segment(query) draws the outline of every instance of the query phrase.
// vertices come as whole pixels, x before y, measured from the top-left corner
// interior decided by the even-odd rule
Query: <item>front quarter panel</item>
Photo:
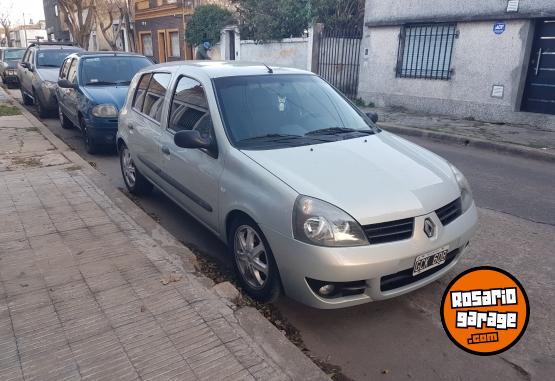
[[[260,227],[263,231],[267,228],[292,237],[292,212],[294,203],[298,193],[258,164],[237,149],[230,147],[226,159],[225,169],[221,177],[220,196],[220,208],[221,212],[220,229],[223,237],[227,238],[225,233],[227,230],[226,226],[227,218],[232,211],[239,210],[249,215]]]

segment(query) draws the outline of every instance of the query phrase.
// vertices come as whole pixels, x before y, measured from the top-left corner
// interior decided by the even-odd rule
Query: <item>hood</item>
[[[36,69],[41,79],[46,81],[57,82],[58,78],[59,70],[59,68],[38,68]]]
[[[337,206],[351,215],[363,225],[423,215],[441,207],[460,196],[460,191],[449,164],[443,159],[425,149],[387,132],[382,132],[371,136],[309,146],[270,150],[246,150],[242,152],[301,194],[317,198]]]
[[[82,88],[83,92],[91,101],[97,104],[114,104],[118,110],[118,112],[122,108],[126,98],[128,90],[128,86],[87,86]]]

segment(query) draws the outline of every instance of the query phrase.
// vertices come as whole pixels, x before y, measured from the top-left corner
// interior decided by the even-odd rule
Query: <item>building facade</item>
[[[362,55],[358,93],[360,97],[379,106],[395,106],[418,111],[495,121],[538,124],[555,122],[555,105],[555,0],[444,0],[440,2],[435,0],[366,0],[365,26],[362,43]]]
[[[10,46],[15,47],[27,47],[31,43],[35,42],[46,41],[47,37],[44,21],[40,21],[35,24],[31,24],[16,26],[10,31],[9,36],[10,42]]]
[[[151,57],[155,62],[160,63],[170,61],[189,59],[193,59],[193,47],[185,41],[185,31],[187,20],[194,12],[195,6],[200,5],[201,1],[195,0],[136,0],[135,5],[135,34],[137,50],[146,56]]]
[[[57,0],[43,0],[43,5],[46,23],[47,40],[53,42],[67,42],[71,41],[71,37],[68,29],[60,14],[60,11],[58,5]]]

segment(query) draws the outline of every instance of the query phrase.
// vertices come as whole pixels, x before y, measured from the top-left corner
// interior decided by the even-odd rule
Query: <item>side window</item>
[[[31,65],[35,66],[34,57],[34,51],[32,50],[30,50],[29,54],[28,61]]]
[[[69,71],[69,69],[72,59],[66,59],[61,67],[59,77],[62,79],[66,79]]]
[[[77,59],[73,59],[69,67],[67,78],[70,82],[75,84],[77,81],[77,65],[78,61]]]
[[[152,118],[161,123],[161,116],[165,97],[171,78],[171,74],[167,73],[154,73],[150,82],[148,88],[142,109],[142,112]]]
[[[133,104],[133,108],[142,113],[142,109],[146,92],[152,75],[150,74],[144,74],[141,78],[135,92],[134,97]]]
[[[197,130],[205,140],[213,140],[213,128],[206,97],[203,86],[197,81],[187,77],[181,77],[178,82],[172,101],[169,120],[168,129],[174,132],[185,130]]]

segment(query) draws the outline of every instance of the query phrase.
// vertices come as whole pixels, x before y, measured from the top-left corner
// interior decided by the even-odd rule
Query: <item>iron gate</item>
[[[325,27],[321,34],[318,59],[318,74],[323,78],[341,91],[348,97],[354,99],[357,95],[359,77],[360,55],[360,51],[362,36],[362,32],[361,28],[342,29],[329,29]]]

